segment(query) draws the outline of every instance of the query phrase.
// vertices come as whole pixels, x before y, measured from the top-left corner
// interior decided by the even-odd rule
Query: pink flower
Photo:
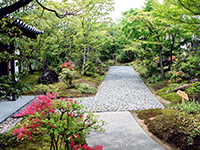
[[[49,121],[47,125],[51,124],[50,123]]]
[[[77,135],[75,135],[76,139],[78,139],[80,137],[77,133]]]
[[[21,139],[22,135],[20,133],[17,137],[17,139]]]
[[[73,140],[70,144],[70,148],[73,148],[74,144],[74,142]]]
[[[80,117],[81,118],[84,116],[81,114]]]
[[[72,115],[71,111],[69,114],[69,117],[73,116]]]
[[[175,81],[178,82],[180,80],[178,79]]]
[[[45,116],[45,112],[42,112],[42,116]]]
[[[48,111],[54,114],[55,111],[52,109],[51,109]]]
[[[93,148],[96,150],[103,150],[103,147],[101,145],[97,145]]]
[[[70,137],[70,140],[73,140],[73,137]]]
[[[27,136],[29,137],[26,139],[30,140],[31,138],[31,136]]]
[[[52,128],[56,128],[56,126],[54,124]]]

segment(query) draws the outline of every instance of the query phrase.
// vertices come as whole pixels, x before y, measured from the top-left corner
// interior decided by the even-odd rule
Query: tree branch
[[[184,5],[181,0],[178,0],[178,1],[181,5],[182,7],[191,12],[195,15],[199,15],[199,13],[196,13],[189,8]]]
[[[42,8],[51,12],[54,12],[57,17],[61,19],[67,16],[72,15],[78,15],[76,13],[65,11],[67,12],[63,15],[59,15],[55,10],[51,9],[48,8],[43,5],[37,0],[36,1]]]
[[[29,3],[33,1],[34,0],[21,0],[9,6],[7,6],[5,7],[0,9],[0,19],[4,17],[4,16],[13,12],[19,9],[24,6],[29,4]]]

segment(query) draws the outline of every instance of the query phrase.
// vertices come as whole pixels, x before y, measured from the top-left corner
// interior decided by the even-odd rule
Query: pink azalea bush
[[[168,83],[173,82],[181,83],[180,82],[182,81],[181,76],[182,78],[182,73],[178,72],[170,72],[172,71],[169,72],[171,76],[169,81],[168,82]]]
[[[71,88],[72,84],[72,80],[76,78],[76,71],[72,68],[74,68],[73,64],[69,63],[70,62],[66,62],[60,65],[60,66],[62,69],[61,74],[60,72],[58,79],[59,77],[59,80],[64,82],[70,86]]]
[[[61,67],[62,68],[66,68],[70,69],[74,68],[74,65],[68,62],[66,62],[60,65]]]
[[[56,93],[52,94],[48,93],[45,95],[41,95],[37,96],[37,100],[32,101],[31,105],[28,106],[18,114],[14,115],[17,117],[27,116],[22,125],[22,128],[15,129],[12,134],[17,136],[18,139],[24,138],[31,139],[31,134],[40,131],[48,131],[51,141],[51,145],[50,149],[58,150],[58,149],[63,147],[68,150],[70,149],[75,150],[79,149],[84,150],[98,150],[102,149],[102,146],[98,146],[91,148],[86,145],[75,145],[74,140],[80,139],[85,139],[89,133],[91,129],[100,132],[104,130],[101,127],[106,123],[103,121],[98,121],[95,115],[91,113],[87,113],[87,115],[85,118],[81,110],[83,107],[82,105],[78,104],[78,102],[72,99],[64,98],[57,99],[58,94]]]

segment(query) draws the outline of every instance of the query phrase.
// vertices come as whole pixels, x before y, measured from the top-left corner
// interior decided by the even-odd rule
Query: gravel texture
[[[129,66],[114,66],[110,68],[110,69],[97,94],[95,97],[83,98],[82,97],[81,104],[82,104],[87,107],[86,111],[87,110],[95,112],[118,111],[137,110],[141,110],[153,108],[164,108],[164,107],[155,97],[149,90],[133,68]]]

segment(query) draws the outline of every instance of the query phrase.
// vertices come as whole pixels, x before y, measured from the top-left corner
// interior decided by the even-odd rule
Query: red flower
[[[81,118],[84,116],[81,114],[80,117]]]
[[[54,124],[52,128],[56,128],[56,126]]]
[[[77,133],[77,135],[75,135],[76,139],[78,139],[80,137]]]
[[[73,116],[72,115],[72,113],[69,113],[69,117]]]

